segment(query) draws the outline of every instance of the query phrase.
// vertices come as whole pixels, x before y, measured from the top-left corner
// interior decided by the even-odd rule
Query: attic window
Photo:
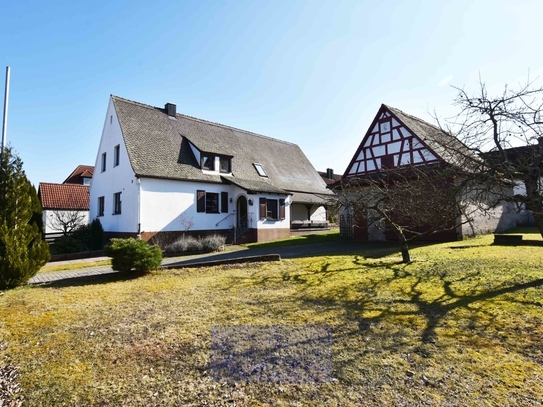
[[[207,170],[214,171],[215,169],[215,164],[214,166],[215,160],[214,156],[206,155],[202,155],[201,160],[201,168]]]
[[[261,164],[253,163],[254,166],[256,170],[261,177],[267,177],[267,175],[264,170]]]
[[[220,164],[220,172],[223,173],[229,173],[231,172],[230,167],[230,158],[226,157],[221,157],[219,158]]]

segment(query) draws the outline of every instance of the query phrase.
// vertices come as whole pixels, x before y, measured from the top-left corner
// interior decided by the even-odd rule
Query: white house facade
[[[176,113],[175,105],[168,103],[162,109],[112,96],[109,103],[90,189],[90,219],[99,218],[107,236],[140,236],[146,240],[159,233],[188,233],[202,236],[214,233],[224,234],[233,241],[263,241],[290,236],[291,221],[298,219],[308,221],[325,220],[324,205],[331,195],[324,182],[297,145],[215,123],[205,121]]]

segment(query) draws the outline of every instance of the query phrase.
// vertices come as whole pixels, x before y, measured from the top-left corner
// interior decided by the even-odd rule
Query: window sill
[[[112,215],[119,215],[122,213],[120,212],[116,213],[112,213]]]

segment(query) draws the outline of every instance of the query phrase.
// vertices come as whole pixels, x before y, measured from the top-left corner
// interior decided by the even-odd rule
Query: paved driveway
[[[360,250],[360,242],[346,242],[319,243],[276,247],[268,247],[248,248],[241,246],[229,246],[225,252],[169,258],[164,258],[162,265],[173,265],[181,267],[189,267],[195,264],[200,265],[207,262],[221,260],[252,256],[258,256],[268,254],[278,254],[283,258],[296,258],[312,256],[339,254],[353,254]],[[46,283],[54,281],[107,274],[116,273],[109,265],[54,272],[47,272],[39,273],[28,282],[34,284]],[[53,264],[66,263],[74,263],[78,261],[68,261],[64,262],[58,262]],[[86,259],[81,261],[87,262],[100,259]]]

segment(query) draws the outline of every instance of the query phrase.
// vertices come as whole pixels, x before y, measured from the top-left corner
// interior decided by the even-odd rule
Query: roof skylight
[[[254,166],[256,170],[261,177],[267,177],[267,175],[264,170],[261,164],[253,163]]]

